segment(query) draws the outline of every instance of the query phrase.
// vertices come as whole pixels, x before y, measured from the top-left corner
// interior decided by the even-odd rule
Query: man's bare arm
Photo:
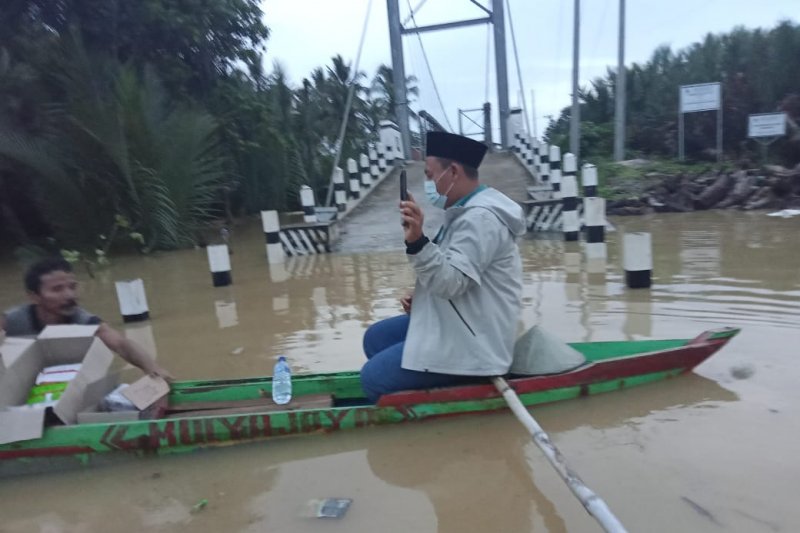
[[[101,323],[96,334],[111,350],[117,353],[124,359],[131,364],[139,368],[147,374],[154,376],[158,376],[168,380],[173,380],[172,376],[155,361],[145,349],[133,341],[125,337],[105,323]]]

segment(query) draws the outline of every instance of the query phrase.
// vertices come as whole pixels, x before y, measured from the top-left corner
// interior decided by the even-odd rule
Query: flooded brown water
[[[558,241],[526,240],[521,243],[525,272],[524,325],[539,323],[568,341],[692,337],[706,329],[722,326],[743,327],[741,335],[690,375],[648,386],[531,409],[583,479],[602,496],[631,532],[800,531],[800,511],[794,499],[800,468],[797,452],[800,435],[800,219],[773,219],[762,213],[716,212],[613,220],[620,231],[610,234],[607,274],[602,281],[580,269],[567,271],[563,264],[580,257],[580,249]],[[600,530],[566,488],[510,412],[473,417],[294,438],[182,456],[129,461],[114,465],[0,480],[0,532],[177,531],[408,532],[576,532]],[[413,283],[402,251],[326,255],[288,261],[288,281],[271,282],[258,223],[234,232],[233,286],[213,289],[204,250],[191,250],[140,258],[119,258],[93,281],[83,274],[83,304],[156,352],[159,360],[180,378],[232,377],[268,374],[277,355],[286,355],[296,372],[348,370],[361,366],[360,338],[369,323],[399,313],[398,297]],[[648,291],[628,291],[623,287],[618,241],[624,231],[651,230],[654,244],[654,288]],[[145,325],[124,327],[119,318],[113,280],[143,277],[153,320]],[[313,498],[351,497],[355,502],[342,520],[326,521],[303,517],[304,504]],[[0,307],[14,305],[22,295],[19,269],[11,263],[0,265]],[[194,515],[189,510],[203,498],[209,506]]]

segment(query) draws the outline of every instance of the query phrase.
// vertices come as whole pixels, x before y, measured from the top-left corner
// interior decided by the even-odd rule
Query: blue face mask
[[[437,190],[436,186],[441,178],[447,171],[449,169],[445,169],[437,178],[430,180],[425,180],[424,185],[425,194],[429,202],[435,207],[442,209],[446,209],[447,195],[454,186],[455,180],[450,186],[444,194],[440,194]]]

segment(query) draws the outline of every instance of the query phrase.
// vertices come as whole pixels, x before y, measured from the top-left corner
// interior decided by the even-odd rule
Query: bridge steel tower
[[[493,24],[494,40],[500,134],[502,148],[509,148],[509,133],[507,129],[509,114],[509,104],[507,70],[505,30],[504,0],[492,0],[491,10],[471,0],[469,1],[487,13],[484,17],[411,28],[407,28],[400,18],[399,7],[399,0],[387,0],[387,5],[395,98],[395,112],[398,120],[406,159],[410,154],[410,135],[407,94],[406,93],[404,59],[402,40],[403,35],[450,29],[481,24]]]

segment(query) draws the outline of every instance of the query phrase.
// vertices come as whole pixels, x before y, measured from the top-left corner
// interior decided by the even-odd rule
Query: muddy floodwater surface
[[[693,337],[705,329],[726,326],[742,327],[742,334],[692,373],[662,383],[530,409],[579,474],[606,502],[630,531],[665,532],[800,532],[800,507],[796,504],[800,433],[800,219],[769,218],[764,213],[708,212],[613,220],[618,230],[608,234],[608,258],[604,276],[588,273],[580,245],[554,240],[523,239],[524,287],[521,327],[539,324],[568,341]],[[511,414],[502,413],[284,439],[181,456],[128,460],[105,466],[0,478],[0,532],[234,531],[349,532],[600,532]],[[266,265],[263,234],[258,223],[234,229],[231,287],[212,288],[205,250],[187,250],[144,257],[120,257],[93,279],[80,270],[83,305],[148,348],[179,379],[269,375],[277,356],[285,354],[295,373],[355,370],[362,364],[361,337],[370,323],[400,313],[398,298],[414,283],[402,249],[400,227],[389,213],[397,242],[382,250],[344,249],[334,254],[289,259],[283,272]],[[651,231],[653,235],[653,289],[634,291],[625,289],[619,242],[624,231]],[[144,279],[152,320],[143,324],[122,325],[112,282],[131,278]],[[10,261],[0,264],[0,307],[10,307],[24,298],[19,267]],[[324,520],[306,517],[307,501],[329,496],[354,499],[344,518]],[[201,499],[208,505],[192,512]]]

